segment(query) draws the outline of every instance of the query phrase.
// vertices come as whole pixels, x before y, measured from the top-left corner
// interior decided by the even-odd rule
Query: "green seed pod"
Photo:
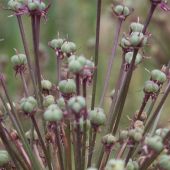
[[[32,113],[35,109],[37,105],[37,102],[35,98],[31,96],[27,97],[29,98],[23,98],[21,101],[21,109],[26,113]]]
[[[48,107],[50,105],[55,103],[55,100],[53,96],[51,95],[47,95],[49,96],[45,96],[43,101],[43,105],[44,107]]]
[[[8,3],[8,8],[12,10],[16,11],[23,7],[23,3],[19,2],[15,0],[10,0]]]
[[[94,62],[93,62],[90,60],[86,59],[86,61],[85,65],[90,68],[94,68],[95,65]]]
[[[76,51],[76,47],[75,43],[71,42],[64,42],[64,43],[61,47],[62,52],[64,53],[71,54],[69,53],[74,53]]]
[[[31,11],[37,10],[39,8],[39,4],[35,2],[29,2],[28,5],[28,9]]]
[[[159,86],[155,83],[154,82],[149,80],[150,81],[146,81],[144,87],[144,92],[149,93],[157,93],[159,90]]]
[[[94,110],[91,110],[89,113],[89,118],[92,124],[99,126],[104,125],[104,124],[106,120],[106,116],[103,109],[101,108],[94,108]]]
[[[133,52],[127,52],[125,55],[125,60],[129,65],[131,63],[133,56]],[[136,65],[140,64],[142,61],[142,55],[138,53],[136,57],[135,64]]]
[[[125,166],[125,164],[123,160],[118,160],[112,159],[110,160],[109,160],[105,168],[105,170],[124,170]]]
[[[139,166],[137,162],[135,161],[133,161],[130,159],[127,165],[127,170],[138,170],[139,168]]]
[[[44,113],[44,120],[49,121],[60,121],[63,117],[63,112],[58,108],[60,107],[56,106],[54,107],[55,104],[53,104],[53,109],[52,107],[48,107],[46,111]]]
[[[60,97],[57,101],[57,105],[58,105],[60,109],[65,109],[66,106],[65,101],[63,97]]]
[[[86,63],[86,58],[84,56],[80,56],[76,59],[80,62],[80,64],[84,66]]]
[[[70,72],[72,72],[76,74],[80,72],[83,68],[83,66],[77,59],[75,60],[71,60],[71,63],[70,61],[68,67]]]
[[[142,31],[144,27],[144,25],[138,22],[133,22],[130,24],[130,28],[131,32],[142,32]]]
[[[128,7],[120,5],[118,5],[114,8],[114,12],[117,13],[115,14],[119,16],[122,15],[125,17],[127,17],[130,13],[130,11]]]
[[[125,49],[129,47],[130,47],[131,44],[129,40],[125,37],[124,36],[121,40],[121,44],[120,42],[121,47],[125,48]]]
[[[81,113],[79,112],[86,107],[86,103],[84,97],[80,96],[77,96],[75,97],[70,98],[69,102],[68,100],[68,106],[73,112],[77,114],[77,113]]]
[[[111,134],[108,134],[102,137],[102,143],[108,145],[114,145],[116,143],[117,139],[116,137]]]
[[[159,159],[159,162],[158,163],[160,168],[164,170],[170,170],[170,156],[168,155],[161,155]]]
[[[62,44],[63,46],[64,40],[65,39],[59,39],[61,38],[57,39],[54,39],[49,42],[50,47],[53,47],[51,48],[56,49],[61,48]]]
[[[159,136],[154,136],[152,137],[148,137],[145,139],[145,143],[147,144],[149,148],[153,149],[155,152],[159,152],[163,149],[163,145],[162,138]]]
[[[27,59],[25,54],[19,54],[15,55],[11,57],[11,61],[13,65],[13,66],[17,66],[27,64]]]
[[[10,157],[7,151],[5,150],[0,150],[0,167],[4,166],[5,165],[10,161]]]
[[[127,139],[128,135],[128,131],[126,130],[122,130],[121,132],[120,130],[119,139],[119,140],[123,140]]]
[[[47,109],[53,109],[51,110],[60,109],[58,105],[56,104],[51,104],[50,107],[49,105]]]
[[[52,83],[48,80],[41,80],[41,85],[43,90],[51,90],[52,88]]]
[[[32,133],[31,129],[29,130],[25,133],[26,138],[29,140],[32,138]],[[38,140],[39,139],[36,131],[34,129],[34,133],[33,136],[34,140]]]
[[[58,87],[59,85],[59,91],[60,89],[61,93],[66,94],[71,94],[76,92],[76,85],[74,80],[72,79],[66,79],[68,80],[64,80],[60,81]]]
[[[155,81],[158,81],[160,83],[164,83],[166,80],[166,74],[163,72],[157,69],[153,70],[151,72],[151,79]]]
[[[144,38],[144,37],[143,33],[139,32],[132,32],[130,36],[130,44],[135,47],[141,44],[142,44],[142,42]]]
[[[46,4],[43,2],[42,1],[39,5],[39,10],[43,10],[42,11],[46,9]]]
[[[155,132],[155,135],[157,135],[161,137],[163,140],[169,131],[169,129],[165,128],[159,128],[161,129],[157,129]]]

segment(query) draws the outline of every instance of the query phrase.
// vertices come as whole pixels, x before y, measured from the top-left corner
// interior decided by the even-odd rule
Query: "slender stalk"
[[[38,99],[38,94],[36,86],[35,78],[33,70],[31,65],[30,54],[29,55],[28,45],[25,37],[25,33],[23,25],[21,16],[19,15],[17,15],[17,19],[19,27],[22,40],[24,48],[24,49],[27,59],[28,66],[31,79],[35,93],[36,98]]]
[[[97,0],[97,11],[96,18],[97,16],[96,25],[96,36],[95,51],[95,59],[94,57],[95,65],[96,69],[94,73],[93,85],[92,94],[91,109],[94,109],[96,96],[97,79],[98,71],[98,66],[99,50],[100,34],[100,24],[101,12],[102,0]]]
[[[39,90],[38,92],[39,96],[40,103],[40,107],[43,108],[43,103],[42,105],[43,101],[42,95],[41,91],[42,93],[41,80],[41,76],[39,57],[39,36],[40,20],[40,16],[31,15],[33,16],[31,16],[32,22],[32,27],[33,37],[34,51],[35,57],[34,55],[35,59],[35,68],[37,80],[37,82]]]
[[[57,82],[58,84],[61,78],[61,60],[59,56],[56,56],[57,60]]]
[[[129,139],[127,139],[123,144],[120,149],[120,151],[118,151],[118,153],[116,157],[116,159],[120,159],[123,155],[126,149]]]
[[[80,95],[80,75],[78,74],[76,74],[76,87],[77,95]]]
[[[110,155],[110,151],[105,151],[107,152],[104,152],[103,158],[101,162],[100,168],[98,169],[103,170],[104,170],[105,167]]]
[[[31,119],[33,123],[38,136],[43,150],[44,154],[45,157],[49,168],[49,170],[52,170],[50,158],[50,156],[47,151],[46,147],[41,135],[39,128],[35,119],[34,115],[31,115]]]
[[[92,137],[92,141],[89,146],[89,153],[88,162],[87,166],[90,167],[92,162],[92,158],[94,150],[97,133],[97,131],[95,130],[94,129]]]
[[[112,68],[116,53],[119,39],[120,32],[123,20],[118,18],[118,22],[115,30],[114,44],[113,45],[112,54],[108,62],[108,67],[105,78],[104,85],[102,92],[102,94],[100,100],[99,106],[102,107],[103,103],[108,87],[111,75]]]
[[[23,74],[23,72],[20,73],[20,74],[23,85],[25,94],[27,98],[29,95],[28,88],[26,83],[25,78]]]

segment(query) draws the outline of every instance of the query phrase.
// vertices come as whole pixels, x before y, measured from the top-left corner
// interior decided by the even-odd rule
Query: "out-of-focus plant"
[[[12,11],[17,20],[25,54],[15,50],[15,54],[11,57],[11,61],[16,78],[21,80],[21,84],[23,88],[23,93],[20,99],[14,102],[9,93],[6,84],[7,80],[1,72],[0,77],[0,85],[1,89],[0,96],[2,103],[0,114],[0,136],[6,150],[0,150],[0,168],[7,169],[25,170],[29,169],[36,170],[42,169],[57,170],[81,170],[85,169],[92,170],[98,169],[103,170],[144,170],[149,169],[170,170],[170,147],[169,149],[170,130],[166,128],[157,129],[157,127],[163,106],[170,92],[170,62],[160,70],[156,69],[150,71],[150,79],[144,83],[143,91],[144,95],[140,107],[129,120],[129,125],[126,129],[118,131],[122,114],[127,98],[132,77],[139,64],[145,59],[142,52],[151,37],[151,33],[147,31],[149,25],[156,9],[159,7],[165,11],[169,10],[167,3],[161,0],[150,0],[150,8],[146,20],[143,25],[137,17],[135,22],[130,23],[129,32],[123,34],[121,40],[119,40],[123,23],[134,10],[122,4],[112,5],[112,13],[117,19],[117,25],[115,31],[112,54],[108,62],[107,70],[99,104],[96,104],[96,88],[100,83],[97,79],[99,65],[98,62],[99,55],[101,8],[102,4],[101,0],[97,0],[96,31],[95,52],[94,61],[86,58],[82,55],[77,54],[77,45],[66,38],[59,37],[48,42],[48,46],[54,51],[55,56],[56,70],[54,74],[56,81],[52,83],[50,80],[42,78],[44,70],[41,69],[40,50],[40,34],[41,20],[45,18],[51,4],[47,5],[44,1],[38,0],[10,0],[8,3],[8,9]],[[111,77],[111,71],[116,55],[116,53],[119,43],[122,50],[122,62],[116,82],[115,90],[111,93],[111,103],[108,115],[103,107],[105,97]],[[27,15],[31,18],[32,38],[34,50],[34,61],[30,56],[30,45],[26,39],[23,21],[23,15]],[[30,123],[30,129],[25,131],[23,123],[20,117],[22,113]],[[100,133],[104,134],[101,140],[96,140]],[[91,105],[89,104],[87,94],[92,97]],[[92,84],[92,94],[86,89]],[[98,143],[99,147],[99,152],[94,152],[95,148]],[[27,84],[26,73],[28,73],[28,80],[32,83]],[[8,126],[9,120],[12,125]]]

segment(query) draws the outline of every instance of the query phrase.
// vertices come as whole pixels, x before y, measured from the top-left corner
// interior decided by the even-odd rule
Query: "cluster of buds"
[[[24,113],[29,115],[30,114],[34,113],[36,111],[37,103],[36,99],[34,97],[30,96],[27,98],[23,98],[21,101],[21,108]]]
[[[170,156],[165,154],[161,155],[158,162],[158,166],[159,170],[170,170]]]
[[[44,120],[49,122],[53,122],[58,121],[58,122],[62,120],[63,116],[63,112],[62,111],[57,104],[51,104],[46,110],[44,113]]]
[[[10,0],[8,3],[8,9],[13,11],[18,15],[27,14],[31,14],[32,16],[32,14],[36,15],[45,16],[49,7],[49,6],[46,5],[43,1],[39,0]]]
[[[91,124],[95,131],[97,131],[100,126],[104,125],[104,124],[106,120],[106,116],[103,109],[101,108],[94,108],[94,110],[89,111],[89,118],[91,122]]]
[[[117,138],[111,134],[108,134],[102,137],[102,142],[104,146],[106,152],[107,151],[111,151],[111,150],[117,141]]]
[[[105,168],[105,170],[121,170],[125,169],[125,162],[122,160],[118,160],[112,159],[110,160],[109,160]]]
[[[126,169],[129,170],[138,170],[139,169],[139,165],[138,162],[134,161],[133,161],[130,159],[127,164],[127,165]]]
[[[23,73],[26,69],[27,59],[25,54],[17,54],[11,57],[11,62],[16,73],[16,74],[21,73]]]
[[[43,106],[46,107],[50,106],[50,105],[55,103],[55,101],[54,96],[50,95],[48,95],[44,97],[43,102]]]

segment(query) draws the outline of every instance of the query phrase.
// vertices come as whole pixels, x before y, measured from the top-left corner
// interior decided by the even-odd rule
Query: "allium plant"
[[[21,80],[24,91],[24,93],[18,101],[13,101],[7,89],[7,83],[2,73],[0,75],[0,85],[1,87],[0,98],[3,105],[0,112],[0,136],[5,149],[0,151],[0,165],[1,169],[30,170],[38,170],[42,169],[57,170],[121,170],[145,170],[149,169],[156,170],[170,170],[170,129],[166,128],[157,129],[159,119],[163,105],[169,94],[170,90],[170,62],[160,70],[156,69],[150,71],[150,79],[145,82],[143,88],[143,96],[141,105],[137,111],[134,111],[133,117],[129,119],[129,125],[123,130],[119,130],[122,113],[126,100],[130,84],[133,74],[140,64],[145,58],[142,52],[151,37],[151,34],[148,28],[155,10],[159,7],[166,11],[170,10],[166,2],[161,0],[150,0],[150,8],[145,22],[141,23],[138,18],[133,22],[129,24],[129,29],[126,34],[120,35],[123,24],[128,17],[134,10],[122,4],[112,5],[112,12],[117,18],[112,54],[109,60],[104,83],[99,104],[95,104],[96,96],[96,89],[101,83],[97,81],[99,48],[99,40],[101,9],[101,0],[97,0],[96,31],[96,43],[94,61],[90,60],[81,55],[76,52],[77,48],[75,43],[65,38],[58,37],[46,43],[53,50],[56,60],[56,83],[43,78],[39,59],[40,25],[42,18],[46,19],[46,15],[52,4],[47,3],[42,0],[10,0],[8,3],[8,8],[17,19],[25,54],[21,54],[16,50],[14,55],[10,58],[16,78]],[[111,103],[108,114],[103,107],[105,97],[111,77],[112,66],[115,61],[116,51],[120,44],[122,51],[122,60],[116,85],[110,99]],[[30,56],[30,47],[25,36],[25,32],[22,20],[23,15],[27,15],[31,20],[34,54],[34,61]],[[22,114],[31,122],[29,131],[24,131],[23,123],[20,114]],[[31,88],[26,82],[25,78],[26,70],[29,70],[29,78],[32,83]],[[91,105],[87,104],[87,95],[91,95],[92,98]],[[86,88],[92,85],[92,95]],[[12,126],[8,126],[7,117],[11,122]],[[98,152],[93,152],[98,144]]]

